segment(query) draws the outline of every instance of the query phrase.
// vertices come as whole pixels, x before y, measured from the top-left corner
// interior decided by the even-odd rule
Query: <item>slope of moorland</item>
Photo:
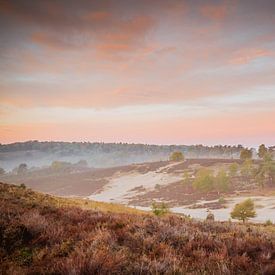
[[[37,193],[23,187],[0,183],[0,274],[7,274],[275,274],[275,233],[274,226],[265,226],[261,225],[195,221],[185,217],[171,215],[161,218],[139,212],[120,206],[89,202],[81,200],[63,199]]]

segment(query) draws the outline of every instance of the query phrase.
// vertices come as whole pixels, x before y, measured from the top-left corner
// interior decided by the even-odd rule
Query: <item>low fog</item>
[[[76,163],[84,159],[90,167],[101,168],[125,165],[135,163],[139,163],[155,161],[167,160],[172,151],[179,151],[183,152],[186,158],[219,158],[234,159],[239,157],[240,150],[244,147],[240,145],[236,146],[223,146],[219,145],[210,147],[199,145],[188,146],[184,145],[152,145],[138,144],[116,143],[112,143],[66,142],[46,142],[30,141],[28,142],[16,143],[4,145],[0,145],[0,166],[8,172],[17,167],[22,163],[26,163],[29,168],[34,167],[43,167],[51,165],[53,161],[62,161],[72,163]]]

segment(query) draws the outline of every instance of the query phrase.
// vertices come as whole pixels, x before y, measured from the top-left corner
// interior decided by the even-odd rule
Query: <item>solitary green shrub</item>
[[[157,216],[161,216],[166,214],[170,212],[168,206],[164,203],[159,203],[153,202],[151,208],[152,208],[152,212]]]
[[[182,152],[178,151],[173,152],[170,156],[170,160],[173,161],[182,161],[184,160],[184,156]]]
[[[215,179],[211,170],[204,168],[202,168],[197,172],[196,177],[193,183],[193,187],[198,190],[203,191],[209,191],[213,189],[215,181]]]
[[[256,213],[254,209],[254,204],[253,200],[249,198],[238,204],[236,204],[232,212],[231,213],[231,217],[234,219],[242,220],[244,222],[250,218],[252,218],[256,217]]]

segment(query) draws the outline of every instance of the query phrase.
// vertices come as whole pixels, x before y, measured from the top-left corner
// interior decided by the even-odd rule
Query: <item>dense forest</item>
[[[200,156],[205,157],[215,156],[218,157],[231,157],[238,156],[240,151],[244,147],[241,145],[234,146],[226,145],[204,146],[205,145],[153,145],[145,144],[123,143],[85,142],[41,142],[34,140],[36,141],[19,142],[8,144],[0,144],[0,152],[6,152],[27,151],[38,150],[44,152],[56,152],[58,151],[66,153],[75,153],[87,151],[96,151],[106,153],[113,151],[121,151],[129,153],[133,152],[138,153],[165,153],[169,154],[174,151],[180,151],[184,152],[186,156],[199,158]]]

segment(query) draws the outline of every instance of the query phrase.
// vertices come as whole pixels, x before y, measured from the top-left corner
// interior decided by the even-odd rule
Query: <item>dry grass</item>
[[[87,199],[75,198],[67,198],[55,196],[50,195],[31,191],[31,189],[22,188],[22,187],[17,188],[13,185],[9,185],[5,184],[6,187],[4,192],[8,192],[11,196],[21,196],[22,203],[30,204],[36,202],[39,204],[52,206],[60,208],[61,207],[78,207],[85,210],[97,210],[105,212],[120,213],[145,214],[144,211],[128,207],[120,204],[112,203],[98,202]]]
[[[50,196],[51,200],[51,202],[53,202],[55,206],[60,207],[78,207],[85,210],[97,210],[105,212],[120,213],[141,214],[145,214],[145,212],[140,210],[124,206],[124,205],[113,203],[108,203],[92,201],[88,199],[74,198],[65,198]]]
[[[98,207],[103,204],[88,204],[84,201],[62,199],[36,193],[19,187],[0,184],[0,274],[7,274],[274,274],[275,268],[275,234],[268,227],[252,225],[241,225],[233,223],[207,222],[202,222],[171,215],[162,218],[158,218],[151,215],[141,214],[123,213],[110,213],[111,209],[120,212],[113,204],[110,208],[106,205],[105,211],[93,210],[85,210],[80,208]]]

